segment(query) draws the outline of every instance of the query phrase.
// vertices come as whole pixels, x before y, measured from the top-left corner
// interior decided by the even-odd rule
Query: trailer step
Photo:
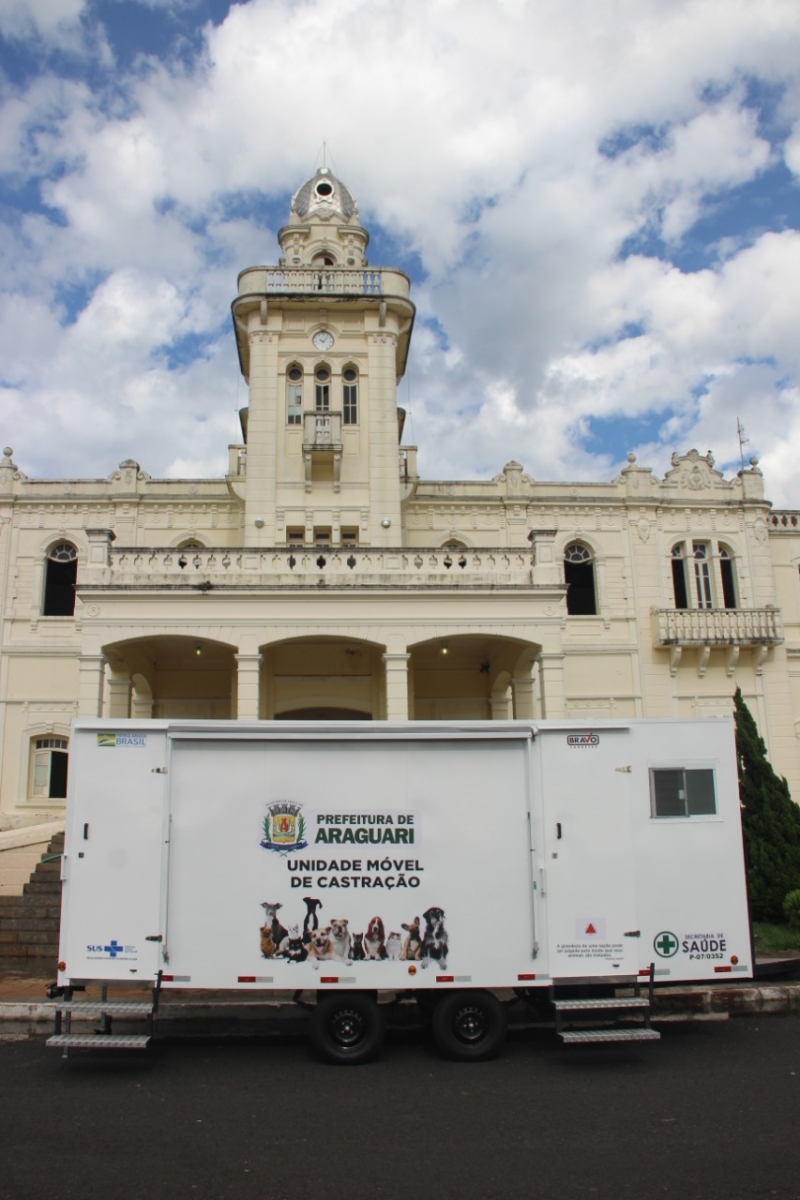
[[[553,1001],[554,1008],[559,1011],[573,1011],[602,1009],[607,1010],[623,1010],[635,1008],[644,1009],[650,1006],[648,997],[633,996],[624,998],[583,999],[569,1000],[557,1000]]]
[[[77,1015],[87,1015],[106,1014],[112,1017],[123,1017],[148,1016],[153,1013],[154,1009],[153,1003],[148,1001],[139,1002],[119,1001],[56,1001],[53,1006],[54,1010],[64,1014]]]
[[[602,1043],[632,1041],[652,1041],[659,1040],[661,1036],[658,1031],[644,1028],[638,1029],[610,1029],[576,1030],[560,1032],[559,1035],[564,1043]]]
[[[145,1049],[151,1039],[149,1035],[84,1034],[74,1034],[70,1033],[53,1035],[45,1042],[48,1047],[93,1049],[98,1048],[121,1049]]]

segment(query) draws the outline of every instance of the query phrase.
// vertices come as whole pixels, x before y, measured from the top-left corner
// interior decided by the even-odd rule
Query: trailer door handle
[[[641,930],[634,930],[632,931],[628,931],[624,932],[623,936],[628,937],[632,937],[637,938],[641,936]]]
[[[557,822],[556,825],[557,834],[557,838],[559,841],[562,837],[562,826],[561,822]]]
[[[154,942],[161,943],[163,940],[163,935],[159,934],[160,935],[149,935],[145,937],[145,940],[149,942]]]

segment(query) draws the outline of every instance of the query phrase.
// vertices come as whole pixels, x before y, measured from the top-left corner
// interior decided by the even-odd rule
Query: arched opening
[[[333,706],[318,706],[307,708],[301,708],[294,710],[289,710],[276,714],[275,720],[322,721],[331,721],[335,720],[348,721],[359,720],[368,721],[372,719],[370,714],[357,710]]]
[[[379,719],[385,715],[385,697],[383,647],[362,640],[331,637],[293,639],[263,647],[262,681],[260,711],[268,719],[332,720]]]
[[[409,668],[411,687],[410,715],[416,720],[487,720],[534,716],[531,674],[531,664],[539,648],[518,640],[491,635],[465,634],[441,637],[411,646]]]
[[[579,542],[574,542],[565,547],[564,558],[565,581],[567,586],[567,615],[581,616],[597,614],[596,582],[593,557],[588,548]]]
[[[43,616],[73,617],[75,608],[75,589],[77,573],[77,551],[74,545],[66,541],[62,541],[53,546],[47,554],[43,604]]]
[[[143,718],[228,719],[234,716],[237,679],[235,647],[198,636],[170,636],[165,635],[118,643],[103,648],[111,669],[106,686],[106,714],[113,717],[136,716]]]

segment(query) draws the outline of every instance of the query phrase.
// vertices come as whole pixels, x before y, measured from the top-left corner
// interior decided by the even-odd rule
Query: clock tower
[[[238,295],[232,307],[240,364],[249,389],[249,404],[241,415],[246,447],[238,474],[229,476],[230,487],[245,500],[245,546],[399,546],[402,542],[399,438],[402,426],[397,406],[397,385],[405,370],[415,310],[409,298],[409,277],[395,269],[370,266],[365,255],[370,237],[360,222],[355,198],[325,166],[295,192],[287,225],[278,232],[282,255],[277,266],[253,266],[240,273]]]

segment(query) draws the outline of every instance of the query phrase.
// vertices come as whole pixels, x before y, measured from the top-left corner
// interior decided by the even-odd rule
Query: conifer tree
[[[782,923],[784,919],[783,900],[787,893],[800,887],[800,808],[792,801],[786,781],[776,775],[767,757],[765,744],[759,733],[754,719],[737,687],[734,700],[737,755],[743,831],[747,858],[747,880],[753,920]]]

